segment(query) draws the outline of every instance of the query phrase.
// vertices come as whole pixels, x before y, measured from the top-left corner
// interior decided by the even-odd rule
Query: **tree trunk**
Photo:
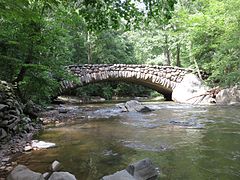
[[[180,45],[178,42],[177,47],[177,53],[176,62],[176,66],[181,67],[180,54],[180,49],[181,51]]]
[[[170,66],[171,64],[171,60],[169,48],[168,41],[168,35],[165,35],[165,52],[164,53],[166,60],[167,65]]]
[[[16,78],[13,82],[14,83],[18,84],[21,80],[22,82],[27,71],[27,67],[23,66],[22,66]],[[28,55],[24,64],[30,64],[32,63],[33,55],[33,48],[34,47],[30,46],[28,51]]]
[[[88,31],[86,36],[87,42],[87,52],[88,60],[88,64],[91,64],[92,62],[92,49],[90,39],[90,32]]]
[[[202,78],[198,64],[195,58],[192,53],[192,44],[190,41],[190,61],[193,62],[194,62],[198,75],[201,80],[202,80]]]

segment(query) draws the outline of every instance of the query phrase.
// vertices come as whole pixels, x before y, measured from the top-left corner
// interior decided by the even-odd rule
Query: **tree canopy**
[[[182,0],[77,0],[70,1],[62,0],[1,0],[0,8],[0,79],[16,84],[18,94],[23,101],[30,99],[38,103],[48,102],[52,94],[57,91],[60,81],[65,78],[71,78],[65,71],[64,67],[69,64],[84,63],[119,63],[134,64],[143,63],[165,65],[173,65],[201,69],[210,75],[207,81],[211,86],[228,86],[240,83],[240,63],[239,59],[240,53],[240,19],[239,0],[194,0],[190,1]],[[109,85],[104,85],[105,96],[119,92],[124,92],[130,89],[128,85]],[[146,91],[136,86],[134,95]],[[89,92],[88,87],[81,91]],[[97,85],[92,89],[100,87]]]

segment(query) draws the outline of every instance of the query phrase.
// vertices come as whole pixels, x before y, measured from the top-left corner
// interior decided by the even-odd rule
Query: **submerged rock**
[[[23,165],[20,165],[16,166],[7,178],[7,180],[44,180],[43,174],[39,173],[32,171],[25,166]]]
[[[181,121],[174,120],[170,121],[170,125],[171,124],[175,126],[178,126],[183,128],[198,129],[202,129],[206,126],[205,125],[192,120],[188,121]]]
[[[129,100],[131,101],[127,101],[125,104],[123,103],[118,104],[115,106],[123,110],[121,111],[123,112],[149,112],[153,110],[148,107],[143,105],[139,102],[135,100]]]

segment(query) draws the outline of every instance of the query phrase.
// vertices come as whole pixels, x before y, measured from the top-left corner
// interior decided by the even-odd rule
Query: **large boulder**
[[[118,104],[117,105],[118,108],[122,109],[123,112],[148,112],[152,111],[151,109],[146,106],[143,105],[139,102],[135,100],[129,100],[131,101],[127,101],[124,105],[124,103]]]
[[[207,94],[208,89],[210,89],[207,86],[203,85],[202,81],[195,75],[193,74],[189,74],[185,75],[181,83],[180,83],[173,89],[172,96],[173,101],[181,103],[200,104],[211,104],[212,100],[212,97]]]
[[[40,173],[34,172],[27,168],[27,167],[23,165],[20,165],[16,166],[7,178],[7,180],[44,180],[44,178],[42,174]]]
[[[75,176],[68,172],[53,172],[49,179],[47,180],[77,180]]]
[[[111,175],[106,176],[102,177],[102,179],[100,180],[136,180],[133,176],[128,173],[127,170],[120,170],[122,171],[117,171],[117,172]]]
[[[142,160],[141,160],[135,163],[129,165],[126,169],[128,172],[130,174],[136,179],[140,180],[157,179],[159,173],[158,172],[156,168],[153,164],[149,158],[147,158]]]
[[[233,86],[235,87],[224,89],[222,89],[216,96],[216,103],[220,105],[240,105],[240,87],[236,86]]]
[[[151,180],[149,179],[154,180],[158,178],[159,173],[157,169],[153,164],[149,158],[146,158],[135,163],[131,164],[125,169],[117,172],[111,175],[105,176],[100,180]]]

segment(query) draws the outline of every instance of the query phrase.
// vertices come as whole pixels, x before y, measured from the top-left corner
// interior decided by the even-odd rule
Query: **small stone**
[[[57,127],[62,127],[66,124],[64,122],[61,122],[54,125]]]
[[[17,165],[17,161],[16,163],[15,161],[11,163],[13,165],[11,166],[16,166]]]
[[[13,167],[11,166],[6,167],[5,169],[7,172],[12,171]]]
[[[28,145],[24,147],[24,151],[31,151],[33,149],[32,146]]]
[[[0,111],[2,111],[7,108],[7,105],[1,104],[0,105]]]
[[[45,172],[43,175],[44,179],[48,179],[50,177],[50,173],[49,172]]]
[[[2,161],[3,162],[8,162],[10,159],[10,157],[5,157],[7,158],[3,158]]]
[[[56,160],[52,163],[51,168],[51,170],[54,171],[59,171],[60,169],[61,163]]]
[[[59,109],[59,113],[67,113],[69,111],[66,109]]]
[[[6,166],[0,166],[0,170],[5,170]]]

